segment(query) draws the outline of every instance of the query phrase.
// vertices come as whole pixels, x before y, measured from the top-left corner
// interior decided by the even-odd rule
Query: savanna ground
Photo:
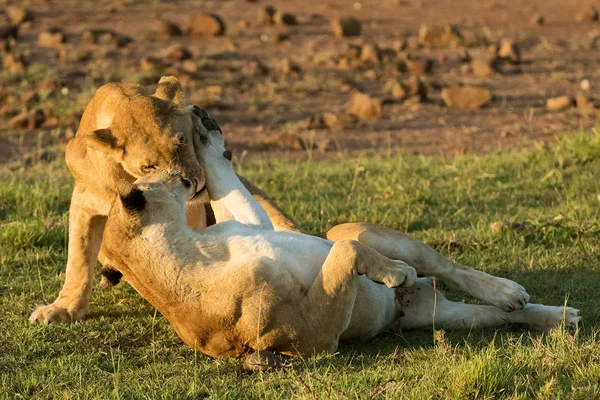
[[[455,332],[404,332],[400,335],[385,334],[369,341],[342,344],[335,355],[292,360],[290,367],[271,373],[244,374],[240,361],[213,360],[184,345],[163,318],[125,283],[111,289],[93,288],[92,311],[85,321],[71,325],[31,326],[26,320],[37,304],[53,301],[62,284],[66,259],[67,214],[72,181],[62,159],[31,165],[23,159],[0,168],[0,398],[191,398],[410,398],[488,398],[591,399],[600,397],[600,309],[599,199],[600,137],[588,133],[547,146],[482,156],[462,155],[449,159],[419,156],[387,156],[340,162],[310,160],[293,164],[270,161],[237,164],[237,170],[271,194],[307,231],[318,232],[344,221],[368,221],[407,231],[459,262],[523,283],[535,302],[559,305],[566,303],[583,311],[584,323],[576,332],[559,329],[546,333],[509,329]],[[457,291],[447,291],[456,301],[465,298]]]

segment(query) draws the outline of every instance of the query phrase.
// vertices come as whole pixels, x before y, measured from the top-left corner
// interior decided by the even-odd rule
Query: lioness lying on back
[[[416,279],[416,270],[404,262],[389,259],[362,243],[346,240],[335,242],[299,233],[275,231],[266,213],[235,175],[230,162],[224,155],[225,150],[220,132],[202,129],[195,138],[207,179],[207,188],[220,222],[197,233],[186,225],[185,201],[195,194],[194,184],[176,172],[156,171],[138,179],[134,184],[124,184],[107,220],[104,241],[107,256],[129,282],[167,318],[184,341],[202,352],[217,357],[237,357],[254,350],[269,350],[292,355],[308,355],[316,352],[336,350],[339,339],[371,337],[388,328],[418,328],[431,327],[434,293],[427,279]],[[434,325],[447,328],[494,326],[510,323],[519,323],[542,328],[555,327],[564,318],[569,326],[582,319],[576,309],[528,304],[521,310],[507,313],[495,307],[451,302],[438,294]]]

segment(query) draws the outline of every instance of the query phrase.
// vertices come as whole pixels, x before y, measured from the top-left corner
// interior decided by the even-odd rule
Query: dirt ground
[[[97,87],[109,81],[135,81],[153,87],[161,75],[176,74],[185,86],[189,101],[207,108],[220,123],[237,157],[290,159],[343,157],[378,152],[404,152],[420,154],[455,154],[527,146],[596,125],[600,117],[595,102],[600,82],[600,21],[576,22],[576,15],[594,5],[588,1],[532,0],[526,2],[494,0],[361,0],[248,1],[236,0],[204,1],[159,1],[128,0],[114,1],[28,0],[13,2],[0,0],[0,6],[23,5],[33,19],[20,24],[16,39],[0,40],[4,67],[0,71],[0,163],[33,152],[40,156],[48,145],[66,142],[76,129],[81,113]],[[459,109],[446,106],[441,97],[442,90],[456,85],[489,88],[494,98],[481,109]],[[192,12],[207,12],[219,15],[227,26],[224,35],[209,37],[186,34]],[[375,112],[371,119],[360,120],[348,115],[349,101],[355,90],[367,94],[382,104],[381,115]],[[351,16],[361,21],[360,36],[339,38],[332,34],[331,20]],[[432,29],[451,24],[459,34],[447,43],[432,43],[418,34],[422,25]],[[416,74],[427,92],[423,97],[394,97],[393,87],[409,79]],[[287,26],[265,23],[259,17],[267,5],[294,16],[297,24]],[[520,53],[519,63],[496,60],[495,46],[505,39],[513,41]],[[494,61],[495,72],[488,77],[473,72],[470,59]],[[566,110],[547,111],[546,99],[562,95],[571,96]],[[406,70],[410,60],[431,60],[431,72]],[[184,31],[180,37],[160,31],[160,20],[172,22]],[[8,121],[24,112],[39,110],[40,119],[22,123]],[[64,34],[64,43],[53,35],[42,48],[40,34],[49,31]],[[363,60],[353,52],[352,43],[362,47]],[[0,30],[9,26],[8,17],[0,17]],[[543,24],[531,22],[534,15],[543,16]],[[376,49],[374,58],[364,54],[366,48]]]

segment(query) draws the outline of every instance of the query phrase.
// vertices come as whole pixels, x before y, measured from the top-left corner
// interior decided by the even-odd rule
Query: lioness
[[[219,215],[227,215],[231,218],[196,233],[186,225],[185,202],[196,194],[194,184],[177,172],[156,171],[123,186],[106,222],[104,243],[107,256],[128,282],[167,318],[184,342],[211,356],[223,358],[240,356],[256,350],[265,350],[292,355],[310,355],[316,352],[334,352],[339,340],[371,337],[386,329],[431,327],[434,304],[434,288],[423,278],[417,280],[417,271],[402,261],[389,259],[365,244],[350,240],[332,241],[300,233],[275,231],[268,215],[235,175],[220,132],[200,129],[197,148],[206,174],[208,193]],[[575,325],[581,318],[577,309],[528,304],[520,311],[506,312],[495,307],[452,302],[438,294],[434,326],[447,328],[496,326],[512,322],[545,329],[555,326],[565,319],[567,325]],[[407,251],[408,258],[429,257],[413,245],[414,252]]]
[[[194,139],[198,130],[204,129],[203,123],[219,128],[202,109],[185,106],[182,87],[176,77],[162,77],[154,94],[149,95],[138,85],[128,83],[103,85],[96,93],[86,108],[76,135],[68,144],[65,157],[69,168],[76,181],[70,205],[68,255],[65,283],[56,300],[51,304],[38,307],[29,318],[32,323],[74,322],[83,319],[88,311],[96,259],[105,264],[108,258],[100,251],[106,216],[117,195],[120,180],[131,182],[157,169],[173,171],[192,181],[195,195],[186,202],[187,224],[195,230],[205,228],[207,224],[204,206],[209,200],[205,193],[205,178]],[[355,240],[375,249],[379,253],[391,259],[404,261],[425,275],[438,277],[447,283],[461,288],[471,295],[506,311],[521,310],[529,300],[529,296],[521,285],[506,279],[495,277],[452,262],[426,245],[398,231],[374,225],[358,223],[348,223],[333,227],[322,236],[330,241]],[[244,184],[265,210],[275,230],[301,232],[296,224],[264,194],[250,183],[242,179]]]

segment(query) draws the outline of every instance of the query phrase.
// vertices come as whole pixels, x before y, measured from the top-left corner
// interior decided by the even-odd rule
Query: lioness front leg
[[[94,276],[94,269],[102,238],[106,216],[96,215],[89,210],[80,207],[77,203],[78,191],[77,186],[72,197],[69,219],[69,230],[68,253],[65,282],[56,300],[51,304],[38,307],[29,318],[30,323],[39,323],[43,324],[54,323],[69,323],[83,319],[89,310],[89,304]]]
[[[517,283],[507,279],[493,276],[451,261],[425,244],[399,231],[379,226],[362,223],[349,223],[335,226],[324,235],[327,239],[335,241],[340,240],[357,240],[363,243],[389,258],[402,260],[415,268],[419,274],[437,277],[449,284],[460,288],[476,298],[483,300],[505,311],[509,312],[522,309],[529,300],[529,296],[524,288]]]
[[[352,318],[359,285],[359,275],[364,275],[369,279],[375,282],[385,284],[388,288],[410,286],[416,281],[416,270],[402,262],[395,262],[378,253],[374,250],[356,241],[344,240],[335,243],[331,249],[317,277],[308,290],[302,316],[308,320],[306,326],[308,330],[303,332],[305,336],[297,349],[301,355],[308,355],[320,352],[334,352],[337,348],[340,336],[348,327]],[[363,326],[370,323],[370,317],[380,312],[383,305],[377,303],[377,299],[366,298],[359,301],[366,303],[361,308],[369,315],[359,316],[363,331],[381,331],[386,326]]]

